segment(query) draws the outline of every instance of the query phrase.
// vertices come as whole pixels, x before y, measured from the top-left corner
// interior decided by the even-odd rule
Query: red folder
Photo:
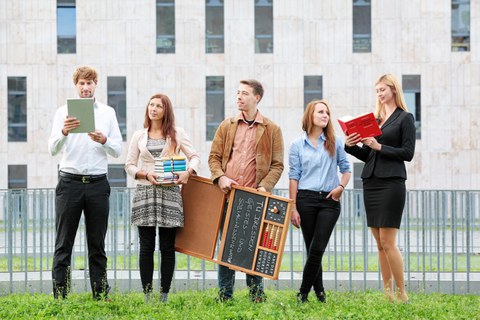
[[[361,115],[354,118],[351,116],[345,116],[338,119],[338,121],[345,135],[350,135],[354,133],[359,133],[362,138],[371,137],[375,137],[382,134],[375,117],[373,113],[371,112],[366,114]]]

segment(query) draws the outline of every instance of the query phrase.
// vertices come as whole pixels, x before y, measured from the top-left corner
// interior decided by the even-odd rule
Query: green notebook
[[[69,132],[71,133],[86,133],[95,131],[94,106],[94,98],[75,98],[73,99],[67,99],[68,115],[77,118],[80,122],[80,126]]]

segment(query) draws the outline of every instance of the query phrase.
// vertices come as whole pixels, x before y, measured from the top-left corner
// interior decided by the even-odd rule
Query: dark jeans
[[[144,293],[148,293],[152,291],[152,287],[154,266],[154,257],[156,233],[156,227],[138,226],[138,229],[140,241],[140,255],[139,259],[141,280]],[[158,227],[159,239],[159,244],[161,256],[161,293],[168,293],[170,290],[172,280],[175,266],[175,251],[174,247],[175,243],[176,228],[168,228]]]
[[[219,294],[223,297],[227,298],[231,298],[233,294],[233,290],[235,282],[235,271],[227,267],[228,266],[218,265],[218,278]],[[250,294],[254,296],[263,295],[263,278],[256,275],[252,275],[246,274],[246,283],[250,291]],[[220,237],[221,237],[226,214],[228,206],[228,200],[225,204],[224,209],[222,225],[220,229]]]
[[[301,227],[307,251],[307,260],[304,267],[302,283],[300,289],[300,293],[308,294],[313,286],[316,293],[324,291],[323,282],[322,259],[330,237],[340,214],[340,203],[330,198],[326,199],[327,192],[319,192],[304,190],[299,190],[297,195],[296,204],[301,220]]]
[[[106,270],[107,258],[105,251],[105,238],[108,224],[109,208],[110,185],[107,179],[85,183],[60,176],[56,189],[56,237],[52,273],[54,294],[55,298],[66,296],[71,288],[71,272],[70,268],[72,251],[81,215],[83,210],[85,219],[90,281],[94,298],[100,298],[103,294],[107,294],[109,289]]]

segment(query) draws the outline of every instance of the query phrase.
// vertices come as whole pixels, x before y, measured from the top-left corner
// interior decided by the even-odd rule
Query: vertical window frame
[[[57,0],[57,10],[56,14],[57,24],[57,54],[76,54],[76,35],[77,31],[76,24],[76,0]],[[70,28],[73,29],[73,36],[71,30],[68,30],[71,32],[64,32]]]
[[[212,141],[218,127],[221,122],[225,117],[225,76],[206,76],[206,124],[206,141]],[[221,84],[215,85],[216,82],[220,82]],[[223,101],[220,103],[214,103],[217,101]]]
[[[362,189],[363,187],[363,181],[361,177],[362,172],[364,167],[364,163],[362,162],[353,162],[353,187],[355,189]]]
[[[108,167],[108,180],[111,187],[118,187],[123,188],[127,187],[127,175],[123,164],[109,164]]]
[[[470,52],[471,14],[471,0],[451,0],[451,51],[454,52]]]
[[[404,96],[404,99],[407,105],[408,110],[412,113],[415,119],[416,139],[421,139],[421,75],[413,74],[402,75],[402,88]]]
[[[254,16],[255,28],[254,26],[255,34],[255,53],[258,54],[266,53],[267,54],[272,54],[274,51],[274,46],[273,5],[273,0],[254,0],[254,4],[255,8]]]
[[[176,22],[175,13],[176,9],[175,4],[175,0],[156,0],[156,50],[157,54],[174,54],[176,50],[176,30],[175,26]],[[167,17],[172,20],[164,22],[163,17]],[[167,31],[161,29],[172,29]],[[168,12],[169,9],[172,12]]]
[[[304,75],[304,111],[309,102],[310,102],[315,99],[323,99],[323,76],[321,75]],[[316,83],[318,85],[310,85]]]
[[[371,53],[372,43],[372,30],[371,7],[371,0],[352,0],[352,49],[353,53]],[[360,27],[366,29],[359,32]],[[362,17],[366,21],[361,21]]]
[[[28,111],[27,102],[27,77],[7,77],[7,90],[8,120],[8,142],[26,142],[28,137],[27,126],[27,115]]]
[[[210,54],[220,54],[224,53],[225,47],[225,43],[224,10],[224,0],[206,0],[205,3],[205,53]]]
[[[27,189],[28,187],[28,166],[23,164],[19,164],[21,165],[8,165],[8,189]]]
[[[126,141],[127,127],[126,117],[127,105],[127,80],[125,76],[107,76],[107,104],[115,109],[118,123],[122,136],[123,141]],[[123,82],[123,86],[120,88],[116,87],[120,84],[117,82]]]

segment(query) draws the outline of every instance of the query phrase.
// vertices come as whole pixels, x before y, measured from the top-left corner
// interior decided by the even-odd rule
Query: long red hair
[[[174,152],[177,146],[176,137],[175,124],[175,120],[172,103],[168,96],[160,93],[157,93],[150,97],[146,107],[145,115],[144,128],[150,128],[151,124],[151,120],[149,117],[148,107],[151,101],[156,98],[160,99],[164,108],[164,113],[161,127],[162,133],[165,138],[170,138],[171,144],[169,152]]]

